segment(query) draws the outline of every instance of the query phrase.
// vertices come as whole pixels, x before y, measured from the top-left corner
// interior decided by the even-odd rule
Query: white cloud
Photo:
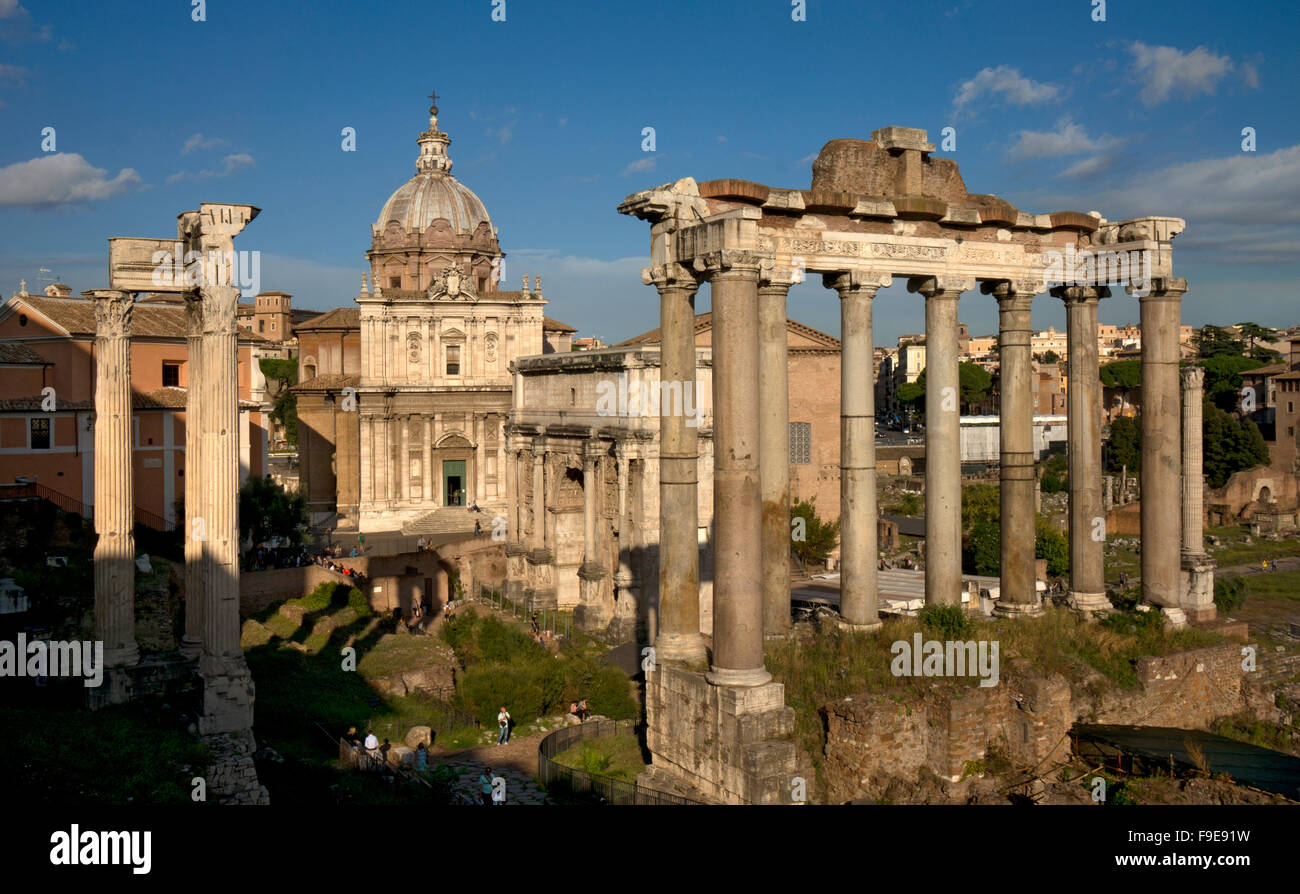
[[[1046,158],[1080,154],[1087,152],[1103,152],[1120,144],[1118,139],[1104,135],[1095,139],[1088,136],[1084,128],[1067,116],[1059,120],[1054,131],[1040,132],[1025,130],[1019,131],[1017,141],[1008,151],[1009,157],[1020,160]]]
[[[1094,177],[1105,172],[1113,165],[1116,157],[1112,154],[1103,154],[1084,159],[1074,164],[1061,173],[1061,177],[1075,178]]]
[[[1022,75],[1016,67],[1002,65],[995,68],[984,68],[973,78],[961,84],[954,100],[954,108],[959,112],[965,109],[974,101],[986,95],[999,96],[1016,106],[1032,105],[1052,101],[1059,97],[1062,88],[1057,85],[1035,81]]]
[[[165,183],[170,184],[188,179],[213,179],[227,177],[238,171],[255,165],[255,161],[252,156],[246,153],[240,153],[225,156],[222,160],[222,168],[218,170],[205,169],[193,174],[186,172],[178,172],[167,177]]]
[[[195,133],[187,139],[181,151],[182,156],[196,151],[225,146],[229,143],[222,138],[214,137],[205,137],[200,133]]]
[[[79,154],[57,153],[10,165],[0,169],[0,206],[50,207],[113,197],[140,186],[142,180],[134,169],[126,168],[110,180],[106,170],[93,167]]]
[[[27,12],[23,7],[19,5],[18,0],[0,0],[0,19],[10,18],[16,15],[25,14]]]
[[[1218,81],[1234,68],[1229,56],[1219,56],[1202,46],[1185,53],[1172,46],[1150,46],[1136,40],[1129,46],[1134,59],[1134,72],[1145,83],[1140,95],[1143,104],[1149,107],[1165,102],[1175,90],[1190,98],[1199,93],[1213,94]],[[1246,83],[1251,86],[1252,77],[1257,82],[1252,68],[1246,75]]]
[[[656,170],[658,158],[658,154],[652,154],[634,161],[628,164],[623,172],[624,177],[633,173],[642,173]]]

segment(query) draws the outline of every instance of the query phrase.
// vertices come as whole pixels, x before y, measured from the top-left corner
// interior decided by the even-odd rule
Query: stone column
[[[422,434],[421,499],[424,504],[430,504],[435,495],[434,482],[435,478],[432,463],[432,429],[430,416],[424,415],[420,417],[422,422]]]
[[[825,275],[823,283],[837,290],[841,303],[841,444],[840,455],[841,483],[841,601],[840,612],[843,623],[859,629],[874,630],[882,627],[878,611],[878,530],[873,369],[873,333],[872,302],[879,287],[889,284],[890,277],[855,273]]]
[[[199,730],[205,734],[251,729],[253,716],[253,682],[244,659],[240,640],[239,535],[238,500],[239,481],[238,416],[238,367],[236,313],[239,291],[235,286],[213,285],[200,288],[204,316],[203,377],[206,403],[203,413],[205,482],[208,492],[206,585],[203,615],[203,644],[199,670],[204,680],[203,713]]]
[[[632,556],[636,546],[633,528],[631,499],[629,494],[630,458],[626,444],[620,441],[616,443],[615,451],[618,482],[618,515],[617,570],[614,577],[615,593],[615,610],[609,634],[617,641],[627,641],[636,636],[637,600],[636,584],[632,568]]]
[[[1183,485],[1182,534],[1182,554],[1186,559],[1205,555],[1203,532],[1203,505],[1202,410],[1204,369],[1198,365],[1181,368],[1183,403],[1182,426]]]
[[[714,650],[709,682],[722,686],[757,686],[772,680],[764,665],[761,541],[762,535],[759,474],[758,377],[758,325],[757,320],[759,256],[746,252],[726,250],[714,253],[704,265],[711,273],[713,335],[712,340],[714,430]]]
[[[96,318],[95,359],[96,378],[95,389],[94,521],[97,538],[93,558],[96,638],[104,642],[104,664],[108,667],[132,666],[139,662],[134,623],[134,549],[133,428],[132,421],[130,324],[135,296],[129,292],[113,290],[91,291]]]
[[[1110,294],[1105,287],[1064,286],[1053,289],[1053,294],[1063,299],[1066,307],[1069,385],[1067,397],[1068,427],[1070,574],[1069,605],[1081,611],[1108,610],[1112,607],[1107,597],[1104,576],[1104,539],[1095,539],[1098,533],[1104,533],[1100,428],[1101,396],[1097,332],[1099,299]]]
[[[504,481],[506,474],[505,468],[506,462],[506,442],[505,431],[508,417],[504,415],[498,415],[494,417],[494,427],[496,434],[497,451],[495,481],[496,491],[496,499],[503,502],[506,498]]]
[[[204,484],[202,409],[204,404],[203,369],[203,307],[200,293],[196,291],[185,292],[187,335],[186,452],[184,493],[185,509],[184,548],[185,570],[185,629],[180,648],[181,655],[188,659],[197,659],[201,652],[203,629],[202,614],[204,599],[203,543],[196,536],[195,520],[206,518],[207,489]]]
[[[1181,607],[1188,618],[1199,623],[1217,618],[1217,608],[1214,602],[1214,575],[1216,563],[1204,549],[1203,526],[1203,439],[1202,414],[1204,369],[1198,365],[1181,369],[1183,392],[1183,525],[1180,584]]]
[[[602,630],[608,626],[612,613],[603,600],[604,580],[609,575],[598,554],[597,523],[600,513],[598,461],[604,453],[603,445],[599,440],[591,439],[584,444],[583,459],[584,529],[584,559],[579,571],[580,603],[574,611],[574,624],[585,630]]]
[[[982,290],[996,297],[999,307],[1000,414],[1000,595],[994,613],[1006,617],[1039,615],[1042,611],[1036,588],[1035,559],[1035,520],[1037,485],[1035,467],[1032,387],[1031,310],[1035,287],[1031,282],[995,281],[982,284]]]
[[[516,539],[522,546],[526,546],[525,535],[527,524],[527,517],[524,493],[525,487],[525,470],[523,466],[523,450],[515,446],[511,461],[515,468],[517,495],[517,502],[514,510],[515,534]]]
[[[379,508],[387,508],[389,501],[389,472],[388,417],[384,415],[376,415],[371,417],[375,436],[375,444],[373,453],[375,465],[375,502]]]
[[[512,444],[506,454],[507,460],[503,463],[505,476],[506,492],[507,549],[517,544],[520,538],[520,533],[518,529],[518,506],[520,498],[517,474],[516,456]],[[503,443],[507,439],[503,436]]]
[[[767,271],[758,290],[759,367],[758,372],[758,413],[762,540],[761,544],[763,623],[764,633],[769,636],[782,636],[788,633],[791,625],[790,589],[790,565],[791,537],[789,473],[789,414],[787,294],[792,283],[791,270]]]
[[[475,465],[474,484],[475,490],[474,497],[475,501],[481,504],[485,499],[485,479],[486,455],[485,442],[487,426],[487,416],[477,414],[474,419],[475,445]]]
[[[706,649],[700,631],[698,518],[698,428],[688,426],[684,415],[675,415],[661,405],[659,471],[660,500],[658,633],[654,644],[656,661],[691,665],[706,660]],[[643,282],[656,285],[660,296],[661,318],[660,382],[689,384],[693,390],[697,388],[694,319],[694,297],[699,285],[692,274],[679,265],[671,264],[643,270]]]
[[[531,546],[534,553],[540,555],[546,551],[544,482],[545,468],[545,446],[541,438],[533,440],[533,527]]]
[[[398,467],[399,483],[399,496],[403,503],[409,504],[411,497],[410,481],[409,442],[411,416],[407,414],[400,417],[400,451]]]
[[[915,277],[908,282],[908,290],[925,296],[926,330],[926,440],[925,507],[926,514],[925,571],[926,605],[961,605],[961,551],[960,392],[957,337],[958,301],[962,292],[972,287],[973,283],[942,277]]]
[[[1181,473],[1180,438],[1179,335],[1181,295],[1186,291],[1186,280],[1181,278],[1157,278],[1150,293],[1140,298],[1143,345],[1142,359],[1141,485],[1141,588],[1144,602],[1175,611],[1179,605],[1180,539],[1172,534],[1181,529]],[[1174,624],[1182,620],[1174,615]]]

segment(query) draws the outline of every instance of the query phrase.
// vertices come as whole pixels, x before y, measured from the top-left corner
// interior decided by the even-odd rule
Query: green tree
[[[1000,574],[1000,526],[998,522],[986,519],[978,519],[965,535],[963,547],[963,569],[968,573],[992,576]]]
[[[302,533],[308,522],[305,500],[301,494],[287,492],[283,486],[269,477],[250,477],[239,491],[239,517],[241,541],[247,539],[251,535],[254,546],[273,537],[285,537],[293,547],[301,543]]]
[[[997,522],[1000,517],[1000,489],[997,485],[973,484],[962,488],[962,500],[961,509],[963,530],[969,530],[977,521],[988,521]]]
[[[298,381],[298,358],[260,358],[259,367],[266,378],[268,392],[273,402],[273,409],[269,415],[281,428],[286,441],[293,446],[297,447],[297,422],[296,395],[290,390]]]
[[[1109,472],[1116,473],[1127,467],[1129,473],[1134,475],[1140,468],[1140,458],[1141,432],[1140,417],[1118,417],[1111,424],[1111,430],[1108,448],[1105,452],[1106,467]]]
[[[1061,362],[1061,357],[1054,350],[1049,350],[1040,354],[1033,355],[1035,359],[1042,363],[1051,364],[1055,364]]]
[[[1236,335],[1230,330],[1222,327],[1207,325],[1193,336],[1193,343],[1196,347],[1201,358],[1206,359],[1217,356],[1240,356],[1246,352],[1246,341]]]
[[[1247,370],[1257,368],[1264,365],[1263,361],[1249,357],[1222,354],[1209,357],[1200,364],[1205,371],[1204,391],[1206,398],[1219,408],[1227,412],[1233,412],[1238,409],[1243,383],[1240,373]]]
[[[794,553],[804,565],[824,561],[837,544],[840,530],[840,521],[825,522],[816,515],[815,497],[808,501],[796,500],[791,508],[791,523],[792,549]]]
[[[1203,423],[1204,471],[1212,487],[1222,487],[1235,472],[1269,464],[1269,455],[1267,445],[1255,424],[1249,420],[1238,421],[1229,414],[1215,407],[1207,407]]]
[[[1035,558],[1046,559],[1048,575],[1063,576],[1069,573],[1069,545],[1066,536],[1044,516],[1040,514],[1036,516]]]
[[[959,365],[959,386],[960,410],[966,410],[983,400],[992,388],[992,376],[978,364],[962,361]],[[926,371],[922,370],[916,381],[899,386],[897,396],[900,403],[910,406],[917,414],[925,411]]]
[[[1272,362],[1274,358],[1280,357],[1279,353],[1258,344],[1262,341],[1272,341],[1277,338],[1276,330],[1251,322],[1242,322],[1237,325],[1241,335],[1246,343],[1246,351],[1249,356],[1266,362]]]

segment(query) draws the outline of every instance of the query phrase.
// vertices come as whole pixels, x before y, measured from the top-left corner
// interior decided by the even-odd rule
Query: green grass
[[[1219,537],[1223,544],[1218,547],[1210,547],[1209,551],[1221,568],[1234,565],[1249,564],[1258,566],[1259,561],[1300,555],[1300,540],[1292,539],[1277,541],[1255,539],[1251,544],[1244,544],[1243,539],[1249,535],[1246,529],[1236,525],[1207,528],[1207,533]]]
[[[1246,582],[1246,595],[1251,596],[1274,596],[1283,597],[1295,601],[1300,601],[1300,571],[1280,571],[1275,573],[1251,575],[1240,578]]]
[[[0,766],[4,767],[6,802],[13,805],[38,803],[44,806],[84,807],[88,805],[191,805],[191,779],[204,775],[209,758],[207,749],[175,722],[170,722],[156,710],[147,713],[141,704],[106,707],[96,711],[46,706],[30,708],[0,707]]]
[[[557,755],[553,760],[560,765],[594,774],[634,783],[637,776],[646,769],[640,745],[635,736],[614,735],[584,740],[579,744]]]

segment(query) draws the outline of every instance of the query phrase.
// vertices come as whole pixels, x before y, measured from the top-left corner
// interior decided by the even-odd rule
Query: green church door
[[[463,459],[458,461],[446,461],[442,462],[444,483],[444,506],[465,506],[465,499],[466,463]]]

